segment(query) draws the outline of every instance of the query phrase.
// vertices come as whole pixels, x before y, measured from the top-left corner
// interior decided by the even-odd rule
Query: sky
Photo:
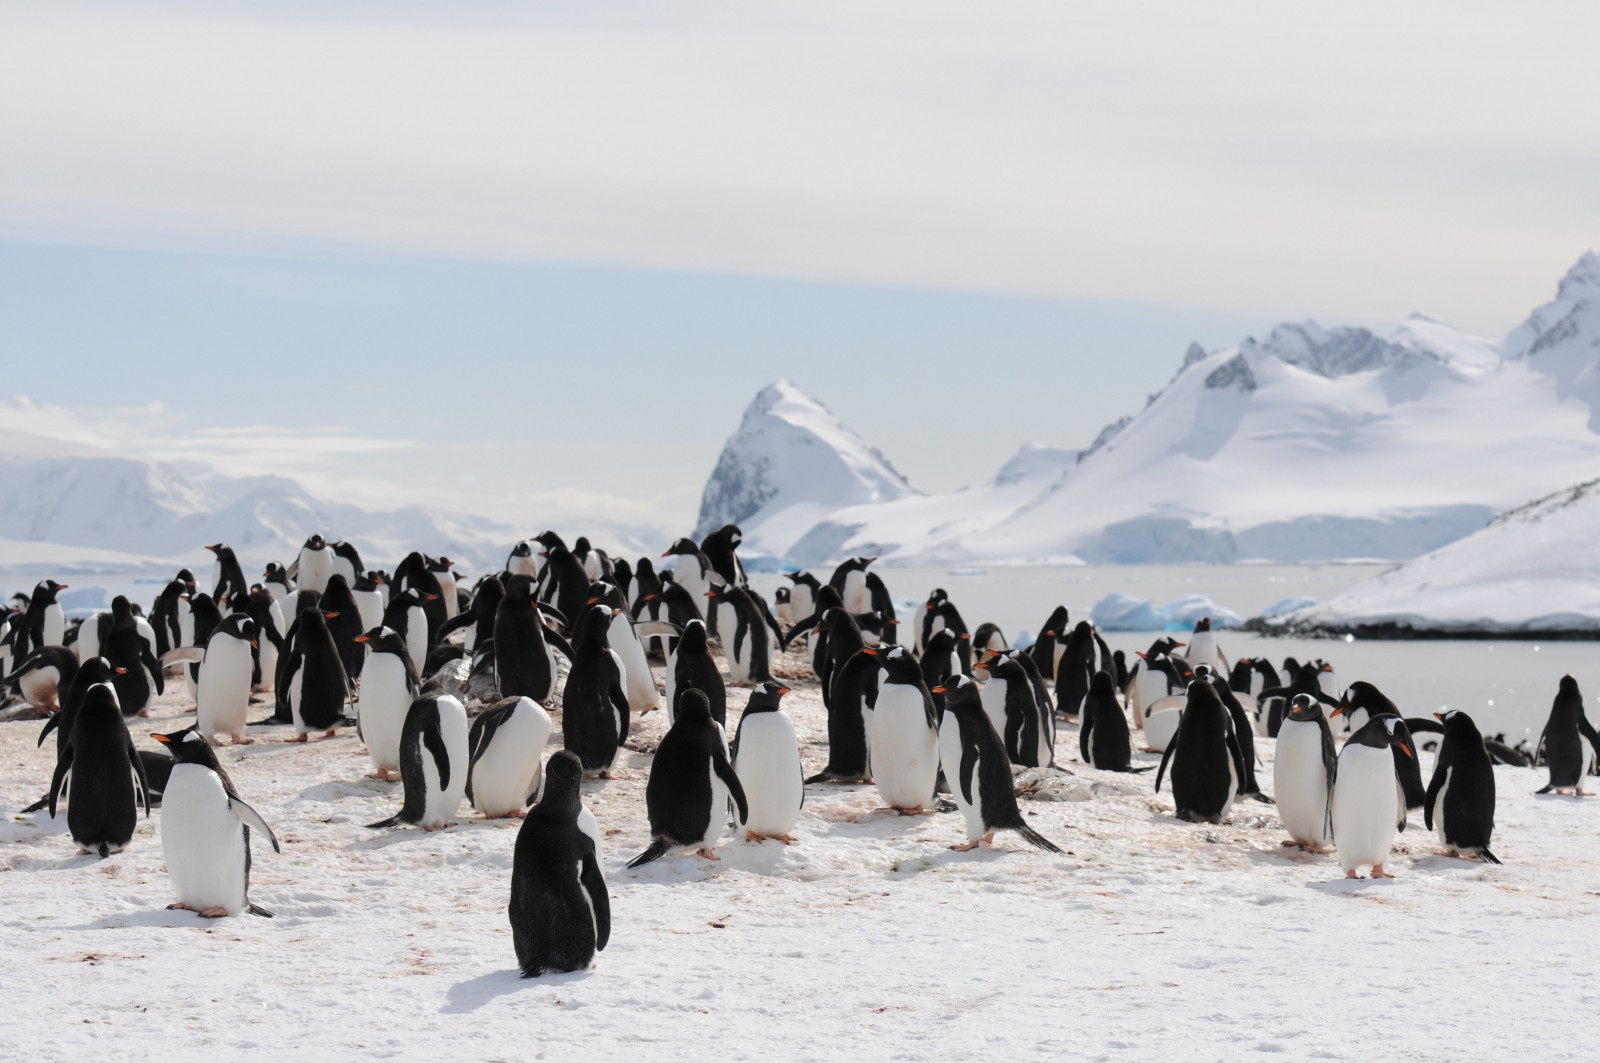
[[[0,395],[25,395],[140,452],[297,476],[314,489],[371,505],[415,499],[533,520],[542,511],[666,525],[692,523],[701,485],[750,397],[773,378],[790,377],[887,454],[919,489],[941,491],[988,478],[1025,440],[1079,447],[1170,379],[1190,341],[1218,349],[1292,319],[1388,329],[1415,310],[1495,338],[1515,327],[1583,250],[1600,244],[1600,126],[1593,121],[1593,5],[1133,3],[1102,11],[1052,3],[366,3],[8,3],[0,51]]]

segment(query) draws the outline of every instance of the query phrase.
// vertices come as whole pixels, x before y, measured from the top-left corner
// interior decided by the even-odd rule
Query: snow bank
[[[1158,607],[1151,602],[1114,591],[1097,601],[1091,609],[1091,618],[1097,627],[1105,631],[1192,631],[1196,622],[1203,618],[1210,617],[1214,628],[1220,630],[1240,627],[1243,622],[1241,617],[1202,595],[1185,596]]]

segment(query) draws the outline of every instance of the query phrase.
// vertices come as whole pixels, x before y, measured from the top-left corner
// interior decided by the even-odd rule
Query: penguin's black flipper
[[[1030,826],[1024,824],[1015,828],[1016,832],[1023,838],[1035,847],[1045,851],[1057,854],[1064,853],[1060,848],[1039,833]]]
[[[136,749],[130,736],[127,743],[126,752],[138,786],[138,793],[142,796],[146,819],[149,818],[151,806],[148,781],[145,771],[143,760]]]
[[[583,858],[579,875],[580,882],[586,891],[590,900],[595,926],[597,951],[603,951],[609,941],[610,925],[609,897],[595,853],[588,851]]]
[[[1155,785],[1155,792],[1159,793],[1163,777],[1177,744],[1177,735],[1175,732],[1165,747],[1158,769]]]
[[[574,659],[574,651],[567,639],[553,629],[546,628],[544,636],[549,645],[564,656],[570,664]]]
[[[1443,734],[1445,729],[1439,721],[1428,718],[1404,718],[1403,722],[1411,733],[1436,733]]]
[[[463,611],[441,624],[436,634],[437,640],[441,641],[449,634],[475,624],[478,618],[471,611]]]
[[[748,805],[743,786],[719,743],[712,751],[712,764],[714,772],[724,782],[737,806],[739,824],[748,821]]]
[[[1527,767],[1531,766],[1527,757],[1517,750],[1496,739],[1485,739],[1485,747],[1494,762],[1519,767]]]
[[[58,727],[60,723],[60,718],[62,714],[58,712],[49,717],[41,731],[38,740],[36,744],[36,748],[42,747],[43,742],[50,732]]]
[[[564,613],[555,606],[546,602],[538,602],[538,608],[540,613],[554,621],[559,629],[558,633],[565,634],[571,631],[571,623]]]
[[[58,760],[53,776],[47,800],[48,808],[52,819],[56,818],[57,806],[57,800],[63,783],[70,769],[73,757],[73,747],[69,744],[63,751]]]
[[[448,790],[451,772],[449,754],[442,737],[437,712],[429,714],[421,730],[422,743],[433,759],[439,779],[440,790]]]
[[[229,808],[244,825],[257,830],[266,836],[274,851],[281,854],[281,847],[273,831],[255,809],[237,797],[233,797],[229,799]]]
[[[665,855],[671,847],[671,843],[666,838],[657,837],[648,848],[630,861],[626,867],[631,869],[653,861]]]
[[[1426,800],[1426,792],[1421,779],[1420,766],[1415,756],[1405,753],[1397,742],[1390,748],[1396,767],[1397,776],[1401,786],[1406,809],[1422,807]],[[1396,737],[1414,751],[1416,747],[1409,734],[1399,733],[1406,730],[1403,719],[1396,728]]]
[[[1119,769],[1111,769],[1123,772],[1135,774],[1140,773],[1144,773],[1155,769],[1155,765],[1131,766]],[[1068,771],[1067,774],[1073,774]]]

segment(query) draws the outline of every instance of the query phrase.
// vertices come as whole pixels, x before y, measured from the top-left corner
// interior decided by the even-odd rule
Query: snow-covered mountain
[[[1487,527],[1442,549],[1389,570],[1324,604],[1280,619],[1289,625],[1345,630],[1378,627],[1436,632],[1600,631],[1600,557],[1593,547],[1600,538],[1600,482],[1599,478],[1557,492],[1497,516]]]
[[[803,533],[837,508],[862,503],[885,502],[913,495],[914,490],[881,453],[839,422],[826,408],[786,379],[763,388],[744,412],[739,429],[729,438],[703,491],[696,533],[697,538],[730,522],[741,525],[748,553],[781,553]]]
[[[1417,314],[1386,337],[1363,328],[1289,324],[1214,353],[1191,344],[1174,378],[1137,414],[1112,423],[1083,454],[1028,447],[988,484],[944,495],[883,497],[861,484],[854,492],[818,488],[818,469],[850,466],[831,446],[791,449],[786,469],[740,457],[763,437],[741,441],[770,400],[759,399],[722,458],[706,497],[752,499],[743,506],[709,505],[701,515],[743,512],[761,526],[761,548],[807,565],[861,552],[904,562],[1210,562],[1415,557],[1472,533],[1502,510],[1600,472],[1600,257],[1589,252],[1563,278],[1556,297],[1498,344]],[[848,438],[850,455],[879,455],[828,418],[828,439]]]

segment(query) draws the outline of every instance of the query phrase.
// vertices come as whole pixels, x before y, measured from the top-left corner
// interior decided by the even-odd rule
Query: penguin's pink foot
[[[696,851],[698,855],[706,859],[713,861],[720,861],[720,857],[711,849],[702,848]]]
[[[528,810],[524,808],[519,808],[511,812],[507,818],[524,819],[528,816]]]
[[[214,906],[197,911],[200,917],[210,919],[225,917],[229,914],[225,908]]]
[[[236,746],[239,745],[244,745],[253,744],[254,739],[249,738],[242,735],[235,735],[232,739],[232,744]]]
[[[304,743],[308,742],[308,734],[298,734],[284,740],[286,744]]]
[[[383,781],[391,781],[398,777],[387,769],[379,769],[373,772],[369,773],[364,777],[371,779]]]
[[[1355,869],[1348,869],[1346,873],[1346,879],[1356,879],[1360,878]]]
[[[984,835],[981,840],[982,844],[988,846],[992,846],[994,842],[994,832],[990,831]]]
[[[1319,843],[1306,843],[1301,846],[1302,850],[1314,854],[1324,854],[1328,851],[1326,846]]]
[[[1305,848],[1305,844],[1293,839],[1288,839],[1280,842],[1281,847],[1297,847],[1303,849]]]
[[[1375,879],[1391,879],[1395,877],[1386,871],[1381,864],[1372,866],[1372,877]]]
[[[171,911],[175,910],[194,911],[194,909],[190,906],[181,902],[174,902],[166,906],[166,910]]]
[[[790,845],[797,841],[796,836],[787,834],[772,835],[771,837],[785,845]]]
[[[902,816],[911,816],[924,814],[923,806],[919,805],[912,808],[902,808],[894,809]]]
[[[964,844],[952,845],[948,847],[953,851],[960,852],[966,852],[977,848],[980,843],[976,840],[970,840]]]
[[[454,822],[449,823],[424,826],[424,831],[430,833],[440,831],[456,825]]]
[[[1580,785],[1575,791],[1574,796],[1582,798],[1580,797],[1592,796],[1592,792],[1583,790]]]
[[[746,831],[745,836],[745,841],[758,843],[763,840],[763,836],[753,831]]]
[[[222,745],[221,741],[217,736],[213,735],[207,739],[208,743],[214,747],[219,747]]]
[[[145,709],[138,712],[136,716],[144,718],[148,718],[152,715],[148,709]]]
[[[327,739],[335,737],[337,734],[337,728],[330,728],[323,733],[322,738]]]

